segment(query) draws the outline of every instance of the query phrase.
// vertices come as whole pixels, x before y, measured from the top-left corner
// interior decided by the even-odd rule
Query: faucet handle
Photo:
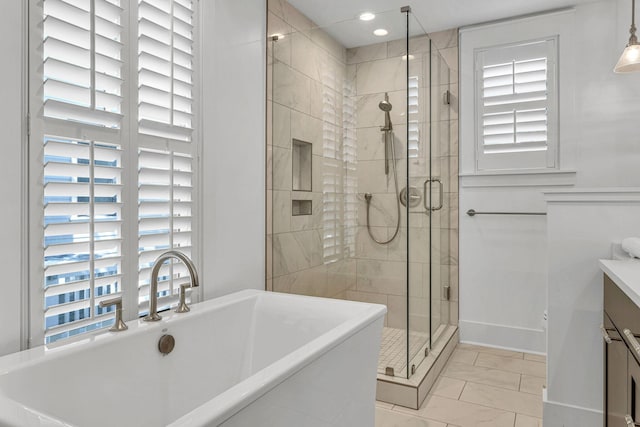
[[[182,284],[181,286],[180,284],[179,298],[179,302],[178,306],[175,311],[177,313],[185,313],[190,311],[190,309],[186,303],[186,290],[192,287],[190,284]]]
[[[108,331],[114,332],[118,332],[123,331],[129,328],[123,320],[122,297],[118,296],[110,299],[100,301],[99,306],[103,308],[114,305],[116,309],[115,312],[115,321],[113,326]]]

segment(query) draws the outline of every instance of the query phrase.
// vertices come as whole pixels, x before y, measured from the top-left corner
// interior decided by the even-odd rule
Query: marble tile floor
[[[384,327],[383,330],[378,362],[378,373],[385,374],[387,366],[394,369],[395,376],[406,377],[406,372],[407,358],[406,347],[407,331],[403,329]],[[425,345],[428,339],[428,334],[410,331],[410,342],[409,351],[412,356],[417,354]]]
[[[382,402],[376,402],[376,427],[542,427],[542,389],[545,384],[546,360],[544,356],[463,344],[458,345],[420,409],[414,410]]]

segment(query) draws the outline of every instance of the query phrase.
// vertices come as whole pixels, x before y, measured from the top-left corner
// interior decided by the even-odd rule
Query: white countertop
[[[627,259],[625,260],[600,260],[599,263],[600,267],[615,284],[640,308],[640,259]]]

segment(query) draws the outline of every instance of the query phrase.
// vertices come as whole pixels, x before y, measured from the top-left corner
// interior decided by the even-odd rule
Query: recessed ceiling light
[[[408,57],[409,60],[414,60],[415,58],[415,56],[411,54],[409,54]],[[402,60],[406,61],[407,59],[407,55],[403,55],[402,58]]]
[[[370,12],[363,12],[359,17],[360,20],[365,21],[370,21],[374,19],[375,18],[375,14]]]
[[[383,28],[379,29],[376,29],[373,33],[377,36],[386,36],[388,33],[389,32],[385,29],[381,29]]]

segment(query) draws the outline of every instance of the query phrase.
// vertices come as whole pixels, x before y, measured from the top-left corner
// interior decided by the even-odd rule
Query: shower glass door
[[[413,373],[424,359],[430,348],[430,317],[432,310],[430,302],[431,294],[431,245],[432,237],[431,224],[432,210],[439,201],[433,199],[432,188],[437,187],[432,169],[432,151],[429,127],[430,91],[431,41],[424,30],[413,14],[406,14],[408,36],[406,57],[407,61],[406,77],[408,114],[405,118],[406,128],[406,153],[407,185],[405,193],[409,195],[407,222],[408,238],[408,254],[407,262],[408,276],[407,299],[407,338],[408,342],[407,361],[409,376]]]
[[[451,145],[451,106],[453,101],[451,91],[451,72],[446,62],[436,46],[432,42],[431,46],[430,81],[431,98],[430,119],[431,162],[431,182],[429,187],[429,217],[431,234],[430,245],[431,318],[430,327],[431,346],[435,347],[450,321],[449,304],[450,297],[451,267],[454,258],[450,256],[452,229],[451,225],[452,215],[451,205],[457,200],[457,190],[452,179],[452,162],[457,162],[457,157],[452,156]]]
[[[448,287],[449,281],[450,197],[450,116],[450,72],[439,51],[426,34],[414,15],[408,14],[408,53],[407,86],[408,90],[407,141],[407,161],[409,193],[416,194],[414,205],[409,208],[408,223],[409,237],[407,318],[408,330],[408,364],[410,372],[417,369],[430,351],[436,350],[436,344],[449,320]]]

